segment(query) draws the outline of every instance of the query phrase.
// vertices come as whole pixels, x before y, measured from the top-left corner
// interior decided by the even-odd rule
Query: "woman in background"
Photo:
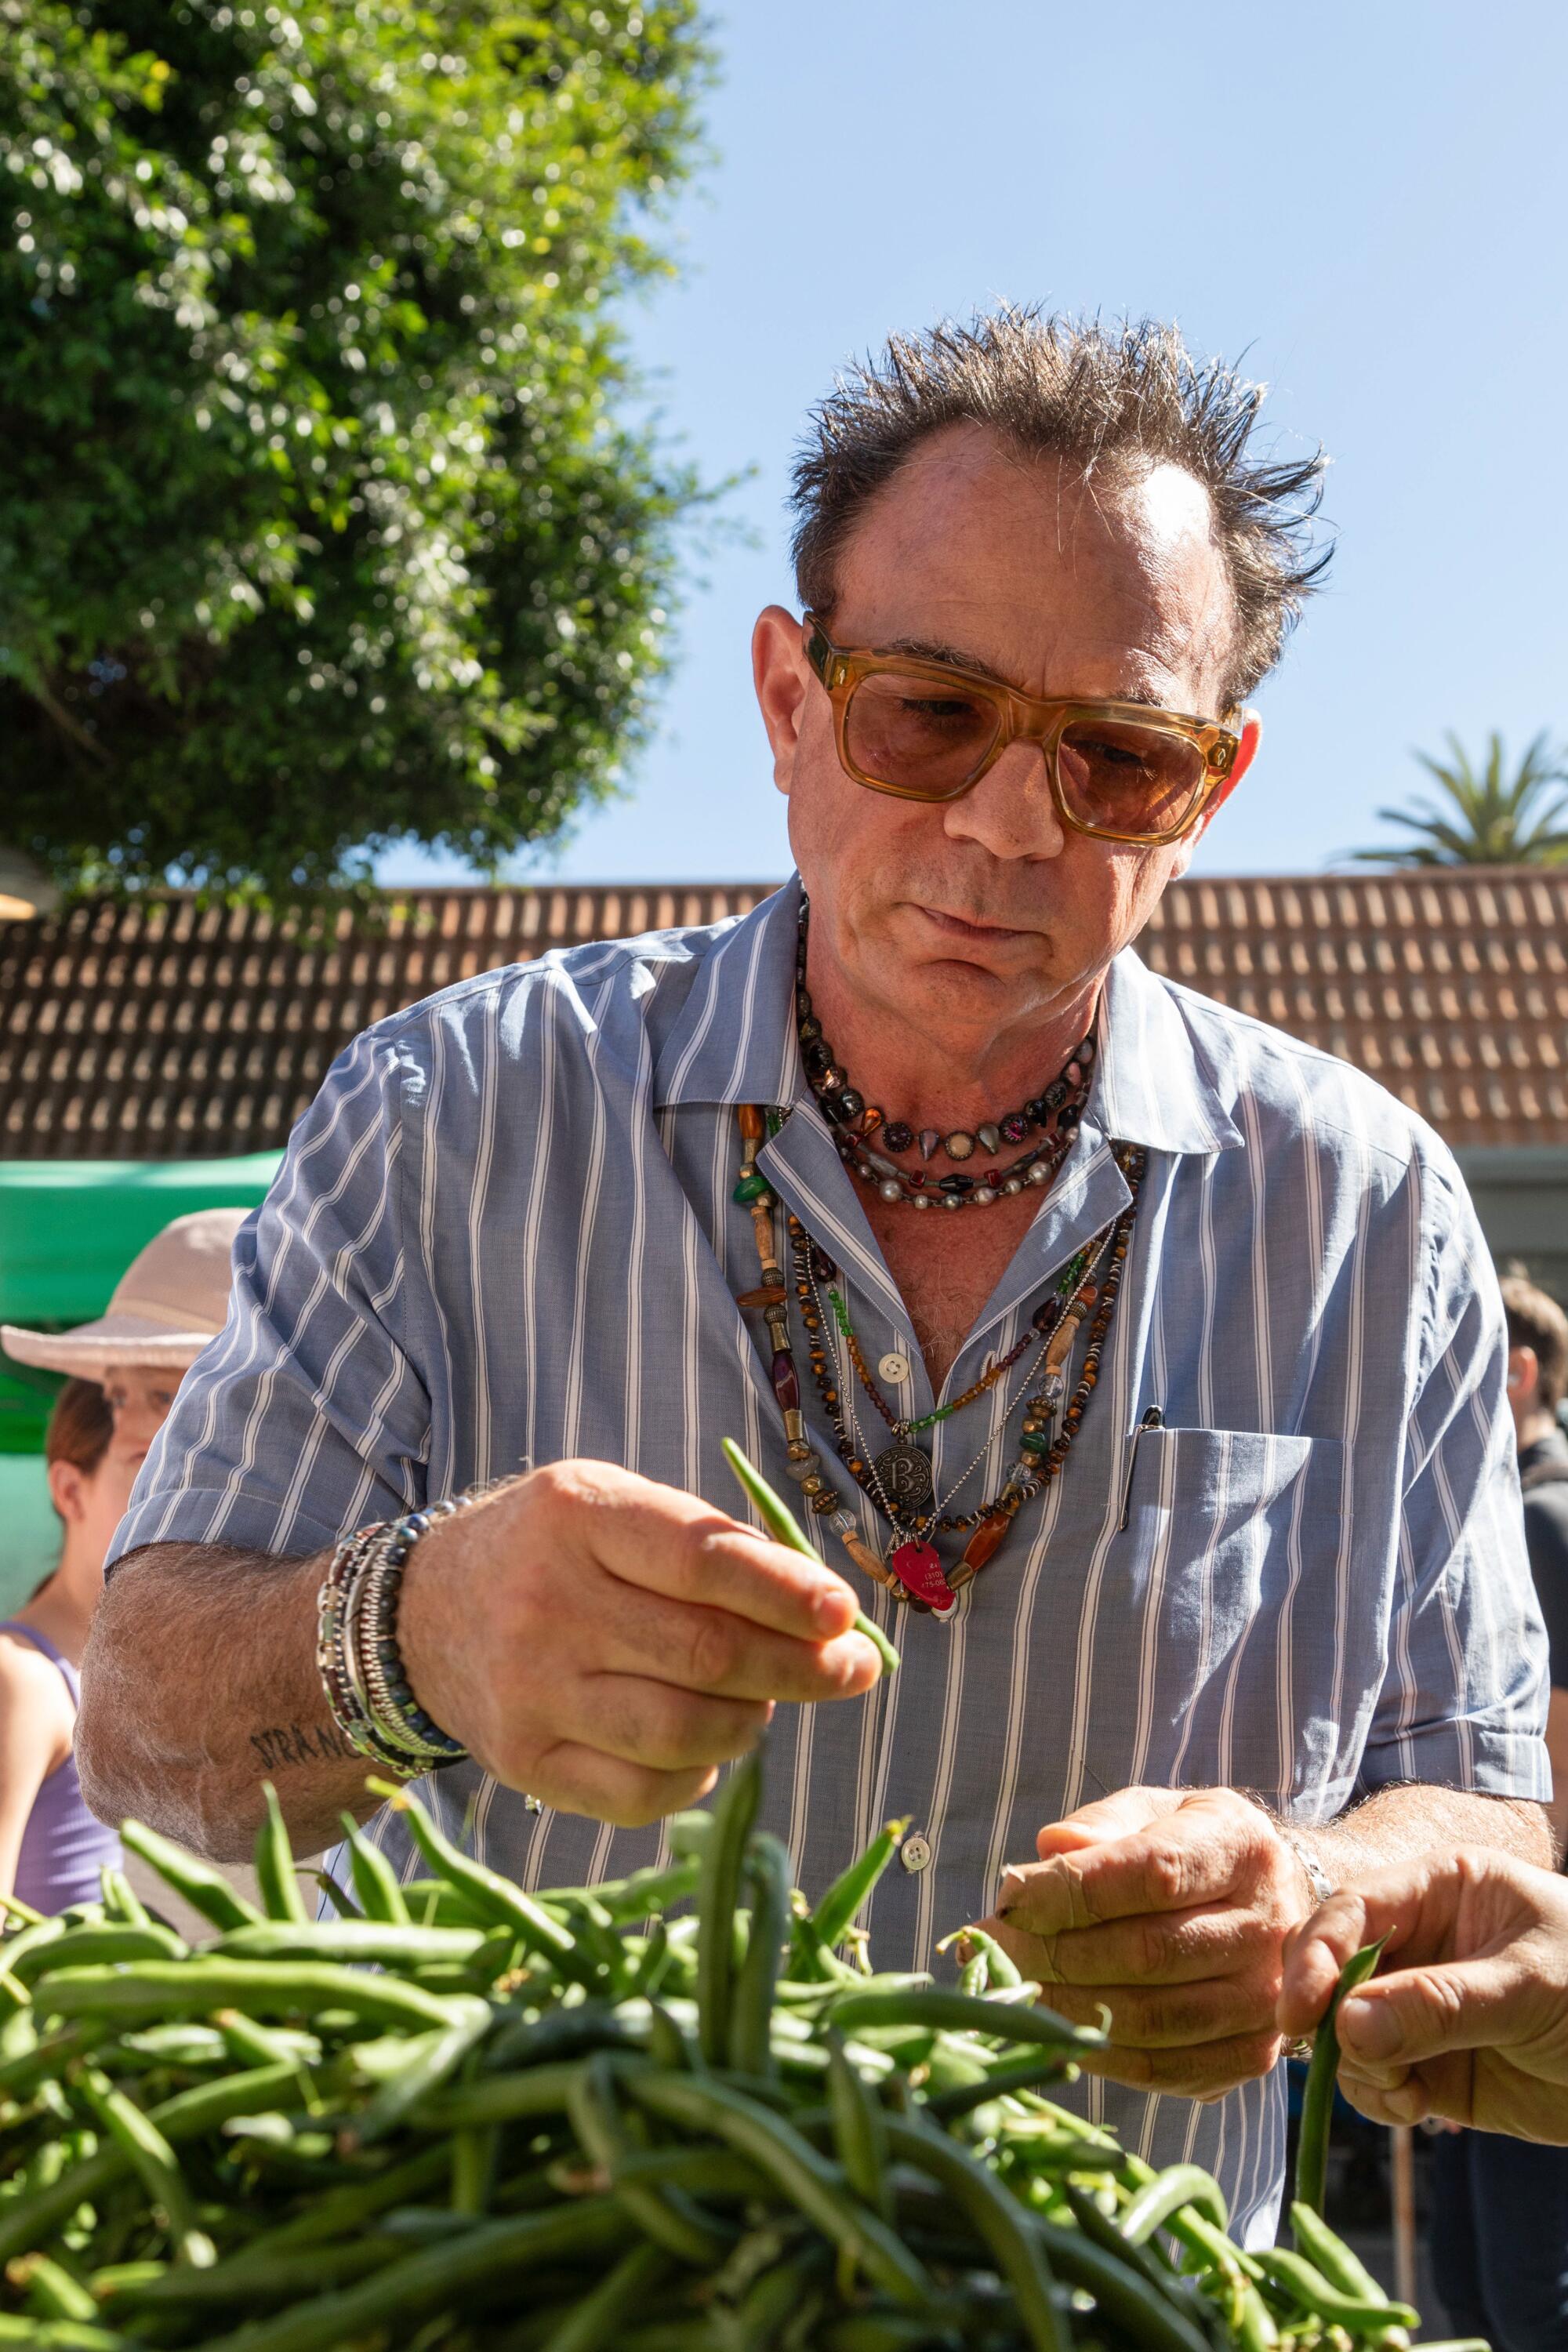
[[[132,1430],[120,1432],[101,1385],[75,1378],[61,1390],[50,1414],[45,1447],[51,1499],[65,1528],[59,1562],[14,1618],[0,1623],[0,1889],[46,1915],[99,1895],[100,1866],[121,1859],[118,1836],[90,1815],[82,1799],[72,1750],[80,1661],[101,1589],[103,1560],[146,1450],[146,1440]]]

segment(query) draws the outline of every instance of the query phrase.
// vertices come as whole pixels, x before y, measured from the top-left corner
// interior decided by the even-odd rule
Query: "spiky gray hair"
[[[1234,627],[1226,669],[1227,699],[1239,705],[1275,665],[1306,597],[1321,581],[1334,551],[1313,534],[1327,460],[1321,447],[1305,456],[1265,460],[1251,446],[1266,389],[1220,361],[1194,359],[1175,327],[1149,320],[1115,325],[1005,305],[963,327],[947,321],[919,335],[892,337],[880,355],[846,373],[815,411],[793,472],[794,553],[799,593],[805,605],[830,617],[836,599],[837,564],[862,509],[928,436],[961,421],[988,428],[1023,455],[1061,457],[1090,478],[1136,480],[1162,463],[1178,464],[1206,488],[1233,596]]]

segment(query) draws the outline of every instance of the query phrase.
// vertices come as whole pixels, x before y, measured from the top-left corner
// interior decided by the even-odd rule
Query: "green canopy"
[[[281,1154],[269,1152],[219,1159],[169,1161],[0,1161],[0,1321],[58,1329],[101,1314],[117,1280],[143,1244],[174,1218],[205,1207],[257,1205],[276,1174]],[[0,1357],[0,1454],[37,1454],[58,1380]]]

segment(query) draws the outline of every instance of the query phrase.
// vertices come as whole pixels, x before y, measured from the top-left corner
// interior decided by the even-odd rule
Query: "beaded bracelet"
[[[338,1546],[319,1592],[317,1660],[332,1719],[351,1748],[405,1780],[464,1759],[468,1751],[418,1706],[405,1675],[396,1641],[397,1603],[405,1564],[414,1546],[433,1523],[473,1499],[468,1495],[451,1497],[395,1521],[362,1528]]]

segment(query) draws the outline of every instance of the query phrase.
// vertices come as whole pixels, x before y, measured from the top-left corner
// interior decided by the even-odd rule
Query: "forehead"
[[[1089,477],[1059,460],[1019,455],[978,426],[948,428],[920,447],[858,517],[839,561],[834,627],[840,643],[921,646],[973,659],[1034,694],[1125,695],[1200,711],[1215,704],[1230,635],[1231,604],[1205,489],[1181,467],[1163,464],[1138,478]]]

